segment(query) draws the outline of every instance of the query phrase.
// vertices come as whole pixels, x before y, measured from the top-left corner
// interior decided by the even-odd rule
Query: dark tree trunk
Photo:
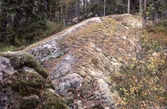
[[[147,27],[146,26],[146,10],[147,6],[146,8],[147,4],[147,2],[148,1],[144,0],[144,7],[143,20],[143,28]]]
[[[59,5],[58,10],[58,22],[61,23],[61,7],[62,9],[60,0],[58,2]]]
[[[6,40],[6,36],[5,31],[6,33],[6,27],[7,23],[6,18],[7,15],[5,10],[2,10],[1,13],[4,17],[5,18],[1,20],[1,31],[0,29],[1,34],[0,38],[0,42],[2,42]]]
[[[84,14],[83,15],[83,19],[86,19],[86,0],[83,0],[83,10]]]
[[[155,13],[156,9],[155,4],[155,0],[153,0],[153,6],[152,19],[152,27],[154,27],[155,19]]]
[[[136,0],[133,0],[133,8],[136,12]]]
[[[16,45],[15,38],[15,36],[12,36],[10,40],[10,44],[12,45]]]
[[[52,3],[50,3],[49,10],[49,18],[47,19],[51,20],[52,16]]]
[[[143,14],[142,9],[142,0],[139,0],[139,13],[142,17],[142,12]]]
[[[77,6],[77,10],[78,22],[80,22],[80,0],[78,0]]]

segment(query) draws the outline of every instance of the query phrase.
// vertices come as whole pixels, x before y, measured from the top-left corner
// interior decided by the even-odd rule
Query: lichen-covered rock
[[[20,68],[24,66],[31,67],[35,70],[42,76],[43,76],[45,79],[48,75],[45,69],[37,62],[33,56],[25,52],[7,52],[3,53],[0,53],[0,57],[1,56],[11,59],[10,60],[11,65],[15,68],[13,69],[17,69]]]
[[[48,77],[48,74],[42,66],[36,62],[33,56],[27,53],[21,52],[6,52],[8,53],[3,52],[5,53],[0,53],[0,109],[53,109],[68,109],[68,108],[60,98],[56,94],[49,90],[47,89],[50,88],[54,88],[51,82]]]
[[[142,27],[142,20],[140,16],[137,16],[129,14],[118,14],[114,15],[110,15],[109,17],[111,17],[115,19],[116,21],[120,22],[124,25],[131,28],[136,28],[141,29]]]
[[[1,81],[5,78],[4,75],[11,75],[16,72],[12,66],[11,67],[10,59],[0,56],[0,81]]]
[[[57,65],[50,73],[50,77],[52,80],[58,78],[62,77],[63,76],[67,73],[72,69],[73,65],[76,61],[76,60],[72,54],[70,54],[66,56],[62,61],[62,62]]]
[[[26,48],[24,51],[28,51],[30,54],[34,55],[38,62],[42,63],[42,62],[50,60],[48,59],[57,58],[68,52],[70,48],[66,43],[66,42],[63,41],[63,37],[64,37],[79,30],[80,29],[81,29],[91,23],[96,22],[101,22],[100,18],[90,18],[92,19],[88,19],[84,22],[82,22],[73,26],[72,27],[65,30],[60,33],[62,34],[54,35],[53,34],[52,38],[49,38],[44,41],[38,43]]]
[[[75,73],[71,73],[73,74],[69,74],[61,78],[60,79],[58,82],[58,84],[56,88],[56,89],[59,94],[66,95],[68,90],[68,89],[73,88],[77,90],[78,88],[79,90],[79,88],[82,84],[82,77],[79,75]]]

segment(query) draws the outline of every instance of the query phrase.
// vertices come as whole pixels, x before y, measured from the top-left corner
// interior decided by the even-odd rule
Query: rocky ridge
[[[132,15],[123,15],[112,16],[102,17],[97,17],[86,20],[57,34],[50,37],[41,42],[40,42],[25,49],[25,51],[33,55],[38,61],[42,65],[46,68],[50,75],[50,78],[55,87],[55,92],[59,94],[66,100],[69,107],[73,109],[95,108],[96,107],[108,109],[114,109],[118,107],[116,105],[120,98],[117,92],[113,87],[115,84],[112,82],[111,77],[113,75],[119,75],[118,72],[121,66],[128,65],[129,62],[136,59],[136,53],[139,52],[140,47],[138,43],[140,35],[141,24],[141,20]],[[122,22],[123,16],[127,16],[133,18],[128,22]],[[121,20],[118,18],[122,18]]]
[[[114,15],[103,17],[97,17],[88,19],[69,28],[46,39],[28,47],[22,51],[2,53],[0,55],[0,81],[1,79],[0,89],[1,99],[0,108],[18,109],[19,108],[23,109],[27,108],[36,109],[52,109],[50,108],[59,109],[64,109],[68,108],[73,109],[116,109],[121,99],[116,89],[115,90],[116,83],[112,79],[113,76],[120,76],[119,72],[122,66],[128,66],[130,62],[136,60],[141,49],[140,42],[140,38],[142,37],[141,30],[141,18],[133,15],[124,14],[122,15]]]

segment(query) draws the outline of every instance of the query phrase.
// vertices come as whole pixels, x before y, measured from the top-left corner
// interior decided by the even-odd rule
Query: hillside
[[[167,92],[165,83],[167,76],[166,67],[166,53],[163,47],[155,40],[147,38],[147,32],[141,29],[141,18],[133,15],[124,14],[122,15],[115,15],[103,17],[97,17],[86,20],[50,37],[26,48],[21,52],[27,52],[34,56],[37,60],[47,71],[52,84],[55,86],[55,93],[57,93],[71,109],[117,109],[124,108],[128,109],[133,108],[163,108],[167,102],[166,96]]]

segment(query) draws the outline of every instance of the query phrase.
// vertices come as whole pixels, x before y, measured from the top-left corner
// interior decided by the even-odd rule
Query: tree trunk
[[[3,15],[4,19],[2,19],[0,20],[1,22],[1,28],[0,33],[1,31],[0,38],[0,42],[2,42],[6,40],[6,31],[7,21],[7,17],[6,10],[4,9],[2,9],[0,14]],[[0,7],[2,5],[1,3]]]
[[[80,22],[80,0],[78,0],[77,9],[78,22]]]
[[[52,3],[50,3],[49,12],[49,20],[51,20],[52,10]]]
[[[106,0],[104,0],[104,17],[106,14]]]
[[[59,11],[58,9],[59,13],[58,11],[59,15],[59,18],[58,19],[60,24],[61,20],[61,7],[62,9],[60,0],[59,1],[59,9],[58,7]]]
[[[127,11],[128,9],[128,14],[130,14],[130,0],[128,0],[128,8]]]
[[[86,0],[83,0],[83,13],[84,11],[83,19],[86,19]]]
[[[66,26],[66,22],[65,13],[65,6],[63,6],[63,22],[64,28]]]
[[[146,8],[147,2],[148,1],[144,0],[144,7],[143,20],[143,28],[147,27],[146,26],[146,10],[147,6]]]
[[[142,16],[142,0],[140,0],[139,3],[139,15]]]
[[[155,19],[155,11],[156,13],[155,8],[155,0],[153,0],[153,6],[152,19],[152,27],[154,27]]]
[[[135,11],[136,13],[136,0],[133,0],[133,8]]]
[[[10,39],[10,44],[12,45],[16,45],[15,38],[15,36],[11,36],[13,37]]]

